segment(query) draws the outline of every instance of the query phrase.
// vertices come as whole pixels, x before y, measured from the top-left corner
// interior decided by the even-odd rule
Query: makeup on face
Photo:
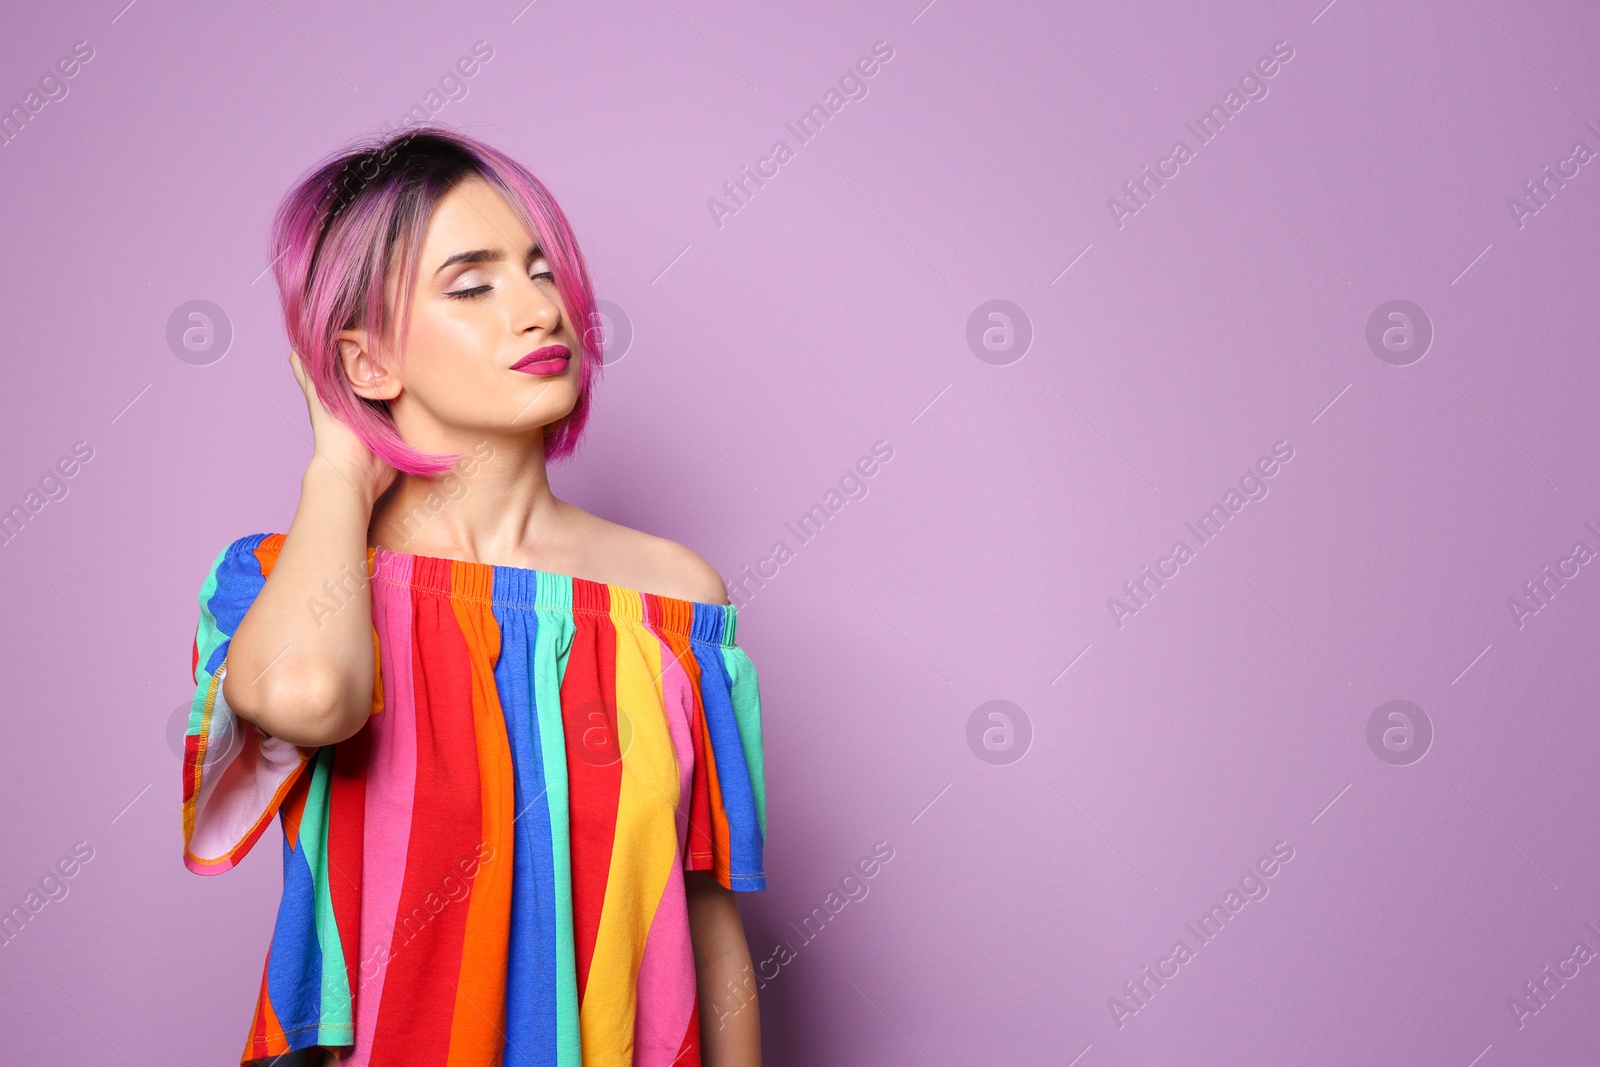
[[[537,376],[550,376],[557,375],[565,371],[570,361],[571,352],[566,346],[557,344],[542,347],[531,352],[514,363],[510,369]]]

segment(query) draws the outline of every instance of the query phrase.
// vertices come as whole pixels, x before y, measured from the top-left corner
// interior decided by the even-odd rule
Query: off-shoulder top
[[[197,874],[220,874],[241,862],[276,813],[283,836],[283,892],[241,1063],[328,1047],[355,1067],[698,1065],[700,1015],[682,872],[703,869],[732,890],[764,890],[765,798],[760,700],[755,669],[735,640],[737,606],[687,601],[542,571],[368,549],[368,573],[345,576],[307,610],[333,612],[370,589],[377,675],[368,723],[346,741],[313,749],[288,743],[233,715],[221,691],[230,639],[270,573],[285,534],[243,536],[221,550],[203,584],[191,667],[195,690],[185,745],[182,803],[185,864]]]

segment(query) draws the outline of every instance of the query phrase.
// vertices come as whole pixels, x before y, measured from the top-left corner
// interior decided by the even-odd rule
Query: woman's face
[[[571,411],[579,398],[580,358],[579,335],[567,317],[543,252],[502,196],[479,176],[463,179],[440,200],[427,227],[413,284],[409,325],[400,360],[384,362],[385,376],[371,388],[357,388],[364,395],[387,399],[398,430],[408,444],[426,451],[457,451],[472,447],[474,437],[530,431],[557,421]],[[364,348],[369,337],[362,331],[348,331],[340,336],[355,339]]]

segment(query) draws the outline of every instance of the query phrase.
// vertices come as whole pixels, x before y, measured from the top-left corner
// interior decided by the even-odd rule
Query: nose
[[[540,329],[551,335],[560,328],[562,321],[562,311],[552,284],[548,288],[531,278],[525,278],[518,290],[519,297],[515,304],[513,312],[515,319],[513,327],[521,335]]]

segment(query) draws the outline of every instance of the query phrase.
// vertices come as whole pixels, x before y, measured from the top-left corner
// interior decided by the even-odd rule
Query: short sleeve
[[[764,849],[766,830],[764,753],[758,676],[747,654],[735,644],[699,640],[692,645],[700,668],[699,688],[703,749],[697,752],[694,771],[690,843],[684,866],[693,870],[711,870],[719,883],[733,891],[765,890]]]
[[[252,602],[262,589],[285,537],[281,534],[253,534],[230,543],[216,558],[199,593],[199,619],[192,652],[192,675],[195,687],[184,745],[182,808],[185,865],[194,873],[212,875],[230,870],[248,853],[278,809],[314,751],[268,735],[252,723],[238,718],[224,699],[222,687],[230,641]]]

